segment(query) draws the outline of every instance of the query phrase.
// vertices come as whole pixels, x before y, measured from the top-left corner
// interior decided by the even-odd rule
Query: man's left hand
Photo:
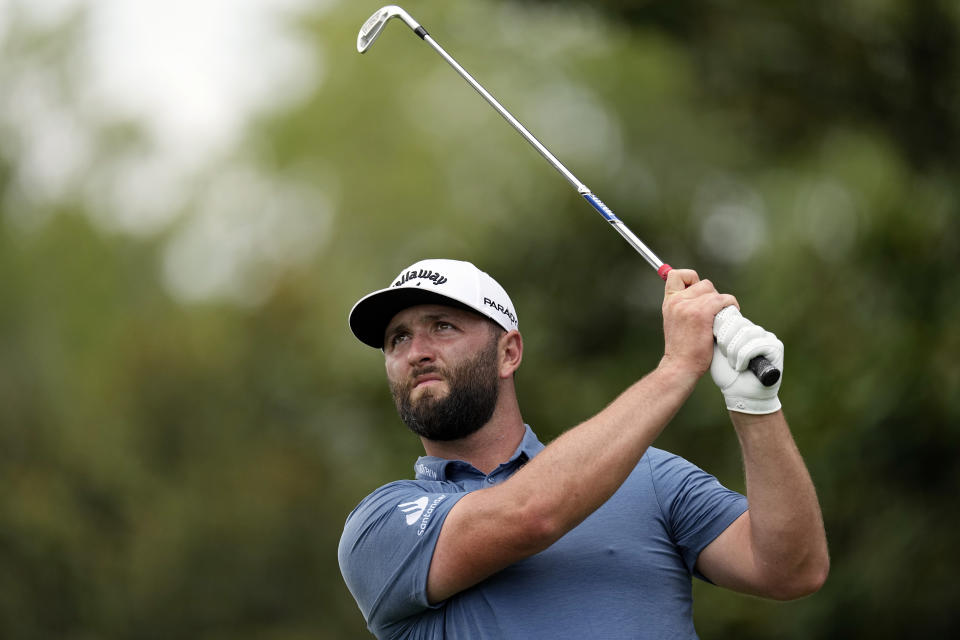
[[[759,355],[765,356],[775,366],[783,372],[784,350],[782,342],[772,333],[746,319],[735,307],[728,307],[719,312],[714,321],[714,332],[716,339],[713,358],[710,368],[712,378],[723,393],[728,410],[752,414],[766,414],[775,412],[781,408],[777,393],[783,377],[770,387],[765,387],[747,367],[750,360]]]

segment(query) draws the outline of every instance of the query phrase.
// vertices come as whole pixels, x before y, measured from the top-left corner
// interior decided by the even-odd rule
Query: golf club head
[[[359,32],[357,40],[357,49],[359,53],[364,53],[369,49],[379,36],[391,18],[398,17],[406,23],[412,30],[417,31],[421,26],[404,10],[400,7],[395,5],[389,5],[383,7],[378,10],[364,23]]]

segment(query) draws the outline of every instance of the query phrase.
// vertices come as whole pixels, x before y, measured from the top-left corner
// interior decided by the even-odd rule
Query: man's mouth
[[[437,374],[426,374],[417,376],[414,380],[413,388],[418,388],[427,385],[438,383],[442,381],[442,377]]]

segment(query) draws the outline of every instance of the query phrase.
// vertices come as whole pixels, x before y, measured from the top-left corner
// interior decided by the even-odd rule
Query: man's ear
[[[501,378],[510,378],[519,366],[522,360],[523,344],[521,334],[516,330],[511,330],[499,338],[499,348],[500,362],[499,373]]]

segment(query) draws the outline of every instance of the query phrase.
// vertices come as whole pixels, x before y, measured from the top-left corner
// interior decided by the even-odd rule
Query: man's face
[[[413,432],[427,439],[446,441],[463,438],[477,431],[491,418],[497,403],[499,386],[499,337],[503,333],[487,320],[472,312],[439,305],[419,305],[402,311],[393,318],[386,330],[384,348],[388,381],[400,417]]]

